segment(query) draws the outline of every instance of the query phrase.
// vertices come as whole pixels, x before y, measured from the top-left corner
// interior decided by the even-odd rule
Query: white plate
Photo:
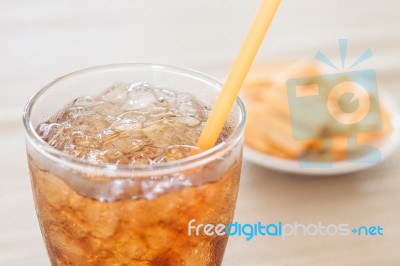
[[[377,165],[377,163],[356,163],[344,161],[334,161],[331,166],[323,168],[312,167],[308,168],[300,167],[299,160],[295,160],[285,159],[265,154],[249,147],[245,145],[244,150],[244,158],[259,165],[276,170],[284,172],[306,175],[336,175],[354,172],[366,169],[373,166]],[[373,146],[378,148],[381,154],[381,158],[380,163],[390,156],[396,150],[400,143],[400,131],[398,127],[400,122],[400,113],[392,97],[386,93],[382,95],[382,102],[392,119],[392,123],[395,128],[393,132],[387,137],[381,140]]]

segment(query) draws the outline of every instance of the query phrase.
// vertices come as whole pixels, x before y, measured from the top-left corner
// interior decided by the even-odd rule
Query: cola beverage
[[[27,137],[28,160],[37,214],[50,259],[52,265],[220,265],[228,238],[224,235],[188,235],[188,221],[195,219],[198,224],[229,224],[233,218],[240,175],[244,114],[239,102],[233,110],[215,147],[208,151],[201,151],[195,146],[211,107],[211,100],[203,100],[204,93],[217,95],[218,90],[206,87],[209,78],[198,73],[169,67],[157,68],[147,65],[124,65],[121,77],[108,85],[108,80],[87,92],[82,86],[88,83],[81,80],[88,72],[92,74],[86,81],[93,79],[95,74],[104,75],[104,69],[95,68],[74,74],[58,81],[47,87],[30,101],[24,115]],[[69,85],[79,93],[78,97],[64,97],[62,105],[48,100],[59,95],[54,91],[67,89]],[[153,78],[143,81],[136,76],[134,81],[122,81],[136,71],[141,74],[151,72]],[[110,66],[105,69],[114,73],[117,66]],[[42,108],[51,102],[51,107]]]

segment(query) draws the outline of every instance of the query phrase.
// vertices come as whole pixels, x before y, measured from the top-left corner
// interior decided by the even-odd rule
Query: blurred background
[[[143,62],[175,65],[199,70],[223,80],[238,50],[260,2],[256,0],[207,0],[199,1],[177,0],[94,1],[0,0],[0,143],[4,152],[0,154],[2,167],[0,182],[0,265],[49,265],[35,215],[25,155],[21,116],[24,105],[32,95],[45,85],[61,75],[94,65],[129,62]],[[295,219],[297,215],[307,215],[313,220],[341,217],[345,220],[362,207],[370,206],[368,220],[385,223],[389,234],[383,239],[373,242],[368,239],[346,243],[330,239],[308,240],[301,239],[285,243],[263,239],[247,242],[243,239],[231,239],[225,257],[225,265],[400,265],[400,254],[393,248],[400,245],[399,216],[400,193],[399,170],[394,158],[370,172],[367,178],[363,173],[346,176],[318,179],[290,176],[263,169],[249,163],[244,164],[237,214],[237,220],[253,216],[253,223],[268,216],[278,219],[282,216]],[[314,57],[317,51],[321,51],[335,62],[340,60],[337,39],[349,38],[348,58],[351,62],[369,47],[375,55],[362,64],[361,68],[375,68],[382,86],[391,91],[395,98],[400,99],[399,79],[400,63],[399,1],[349,0],[284,0],[257,58],[257,63],[266,63],[279,60]],[[333,204],[334,209],[327,211],[323,208],[322,203]],[[341,209],[347,202],[355,208]]]

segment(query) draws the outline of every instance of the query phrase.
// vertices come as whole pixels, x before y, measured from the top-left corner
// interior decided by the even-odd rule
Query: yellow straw
[[[275,14],[280,3],[280,0],[263,0],[250,29],[229,73],[223,88],[214,106],[197,143],[197,146],[202,150],[206,150],[212,148],[215,144],[238,94],[240,89],[259,48]]]

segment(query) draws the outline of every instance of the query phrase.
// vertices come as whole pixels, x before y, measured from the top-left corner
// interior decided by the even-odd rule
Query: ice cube
[[[118,116],[117,120],[113,121],[112,128],[118,131],[123,131],[136,130],[141,128],[146,119],[143,112],[135,111],[130,111],[122,113]]]
[[[122,119],[124,120],[118,120],[113,123],[111,127],[114,130],[121,132],[135,130],[141,129],[143,125],[142,122],[133,122],[132,120],[126,119]]]
[[[176,93],[173,92],[169,90],[159,88],[155,88],[157,89],[154,89],[154,93],[158,101],[158,105],[165,107],[172,107],[176,105],[176,101],[177,101],[176,97]]]
[[[40,137],[51,145],[57,148],[63,147],[66,140],[66,136],[62,135],[65,127],[62,125],[58,123],[48,123],[50,124],[44,123],[46,124],[41,124],[39,127],[38,133]]]
[[[197,119],[195,117],[187,116],[179,116],[177,117],[173,117],[169,119],[170,124],[177,124],[184,125],[190,127],[195,127],[199,126],[201,122]]]
[[[190,143],[196,143],[200,135],[201,131],[199,129],[195,128],[187,128],[184,133],[184,136],[192,142]]]
[[[52,138],[52,136],[60,130],[61,130],[62,126],[61,124],[57,123],[44,123],[39,126],[38,131],[39,136],[46,141],[47,141]]]
[[[80,131],[75,131],[74,133],[73,131],[71,138],[72,136],[72,143],[76,146],[85,147],[89,147],[91,143],[87,136],[82,132]]]
[[[186,145],[172,145],[174,146],[170,146],[166,149],[165,156],[165,160],[167,161],[171,161],[181,159],[190,156],[190,153],[192,146]]]
[[[96,103],[97,102],[93,97],[89,96],[83,96],[85,97],[78,98],[74,100],[73,105],[74,106],[79,106],[81,107],[90,106]]]
[[[162,107],[156,106],[147,111],[145,118],[146,118],[146,122],[157,120],[168,117],[171,117],[175,115],[174,112],[169,109],[165,107]]]
[[[111,141],[119,137],[120,134],[118,132],[111,129],[106,129],[104,130],[98,134],[97,133],[97,137],[98,141],[102,143]]]
[[[147,145],[148,146],[144,146],[142,150],[144,156],[148,158],[148,159],[152,159],[152,160],[159,157],[163,155],[165,151],[164,152],[164,148],[160,147],[153,146]]]
[[[145,143],[142,139],[138,139],[129,137],[125,137],[123,138],[119,138],[111,142],[111,145],[119,151],[123,153],[129,153],[141,150]]]
[[[158,88],[144,82],[132,83],[134,84],[120,83],[115,84],[102,94],[95,97],[87,96],[77,99],[67,107],[59,116],[52,118],[51,122],[45,123],[38,127],[38,134],[51,145],[72,155],[87,160],[118,164],[155,164],[183,158],[190,155],[190,149],[184,145],[194,146],[199,136],[206,117],[205,109],[196,98],[189,94],[179,93],[162,88]]]
[[[192,96],[188,94],[181,94],[179,95],[178,95],[176,111],[174,112],[179,116],[191,116],[196,118],[200,120],[205,120],[204,109],[202,105]]]
[[[101,97],[102,100],[108,102],[114,103],[117,104],[122,103],[124,102],[127,95],[127,90],[129,86],[129,84],[125,83],[116,83],[104,93]]]
[[[115,162],[123,156],[123,154],[119,151],[117,149],[114,149],[110,150],[106,150],[104,154],[106,158],[107,158],[109,162],[113,163]]]
[[[124,105],[124,109],[130,110],[141,109],[147,107],[152,104],[155,104],[157,101],[156,97],[152,89],[148,85],[147,83],[138,83],[138,84],[130,86],[128,90],[126,100]]]

